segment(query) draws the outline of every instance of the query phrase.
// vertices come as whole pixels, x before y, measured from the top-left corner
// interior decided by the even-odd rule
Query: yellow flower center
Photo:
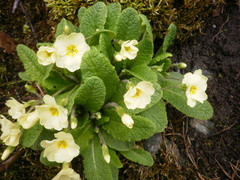
[[[48,110],[50,110],[52,116],[58,116],[59,114],[59,112],[57,108],[53,107],[52,107]]]
[[[134,98],[139,97],[141,95],[142,91],[143,90],[137,89],[136,88],[136,92],[134,96],[132,97]]]
[[[61,140],[57,143],[57,147],[62,149],[66,149],[68,145],[66,141],[62,140]]]
[[[75,45],[71,45],[66,48],[67,52],[66,55],[73,57],[74,56],[78,53],[78,50],[76,46]]]
[[[52,54],[52,52],[50,52],[46,51],[46,54],[47,58],[50,58]]]
[[[196,93],[197,89],[197,87],[195,86],[191,86],[190,89],[190,94],[192,94],[192,95]]]
[[[126,46],[125,45],[124,50],[128,52],[131,51],[131,47]]]

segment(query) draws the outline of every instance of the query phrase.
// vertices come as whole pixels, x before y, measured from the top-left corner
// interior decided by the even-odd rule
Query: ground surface
[[[213,118],[208,121],[201,121],[188,118],[172,109],[169,114],[169,126],[164,133],[155,137],[155,144],[163,142],[167,146],[159,146],[158,150],[155,155],[156,164],[151,168],[146,168],[136,164],[132,164],[123,159],[124,167],[121,171],[120,179],[212,179],[240,179],[240,102],[240,97],[239,93],[240,87],[240,10],[236,3],[232,2],[228,6],[219,8],[214,14],[214,16],[206,20],[206,24],[202,31],[205,34],[200,34],[182,43],[178,43],[173,47],[172,51],[174,55],[173,61],[178,62],[182,61],[188,64],[186,71],[192,71],[199,68],[203,69],[203,74],[209,77],[208,86],[208,91],[209,99],[215,111]],[[34,49],[37,41],[42,42],[43,34],[52,32],[51,20],[46,23],[47,14],[41,1],[35,1],[23,4],[25,13],[20,5],[12,14],[13,0],[0,2],[1,11],[0,16],[1,21],[0,28],[0,114],[5,113],[4,103],[8,98],[12,96],[19,100],[27,95],[23,87],[24,83],[19,81],[17,74],[23,68],[17,59],[16,53],[14,49],[16,44],[23,43]],[[11,179],[45,179],[51,176],[51,171],[59,171],[56,169],[47,169],[37,162],[38,153],[34,152],[26,152],[9,170],[8,172],[0,174],[0,178]],[[30,26],[24,29],[24,24],[29,25],[30,20],[36,33],[33,33]],[[44,37],[45,42],[52,38],[49,34],[49,37]],[[30,173],[32,177],[28,177]]]

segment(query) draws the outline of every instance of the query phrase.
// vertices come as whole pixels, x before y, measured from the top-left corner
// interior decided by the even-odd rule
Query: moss
[[[168,27],[172,22],[176,23],[179,31],[177,37],[178,40],[182,41],[194,35],[195,32],[199,32],[203,26],[206,19],[211,15],[214,5],[212,0],[192,0],[194,1],[186,0],[148,0],[144,1],[140,0],[101,0],[106,3],[119,2],[123,8],[132,7],[136,9],[141,13],[146,15],[149,19],[151,21],[155,37],[162,39]],[[76,13],[79,7],[88,7],[92,5],[99,0],[90,0],[86,1],[78,0],[44,0],[46,5],[49,9],[50,15],[50,19],[60,19],[63,17],[67,17],[68,20],[76,20]],[[222,0],[218,0],[217,2],[222,3]]]

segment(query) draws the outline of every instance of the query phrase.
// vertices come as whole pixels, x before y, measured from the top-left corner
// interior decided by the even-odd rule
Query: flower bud
[[[25,88],[28,92],[36,94],[37,93],[35,89],[35,88],[30,85],[27,84],[26,83]]]
[[[4,151],[1,157],[1,161],[2,159],[3,161],[7,159],[12,152],[14,151],[15,147],[9,146],[4,150]]]
[[[78,122],[77,118],[73,115],[71,115],[70,122],[71,129],[75,129],[77,127],[78,123]]]
[[[102,147],[102,151],[104,159],[107,163],[110,163],[110,156],[107,145],[105,144],[103,144]]]

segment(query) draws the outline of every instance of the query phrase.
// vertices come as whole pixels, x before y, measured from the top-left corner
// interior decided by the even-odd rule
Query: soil
[[[179,44],[174,47],[174,62],[180,62],[182,61],[188,64],[186,72],[201,68],[204,74],[209,77],[207,94],[215,112],[213,118],[208,121],[203,122],[187,118],[183,118],[182,131],[179,127],[179,124],[173,122],[174,132],[186,136],[183,138],[177,137],[176,142],[183,156],[190,160],[190,165],[185,165],[185,171],[193,166],[195,176],[199,178],[210,179],[240,179],[240,120],[240,96],[239,94],[240,86],[240,11],[239,6],[230,3],[229,5],[220,10],[222,13],[214,17],[208,19],[205,26],[201,31],[205,34],[200,34],[192,39],[188,39],[186,42]]]
[[[235,1],[229,1],[225,7],[219,7],[215,10],[213,15],[206,20],[205,26],[198,35],[181,43],[177,43],[171,48],[174,55],[172,59],[175,62],[185,62],[189,66],[182,73],[193,71],[199,68],[203,70],[203,74],[209,78],[207,92],[209,101],[215,110],[213,118],[207,121],[201,121],[187,117],[170,107],[169,116],[169,125],[164,133],[155,135],[155,145],[164,142],[164,146],[157,146],[154,156],[156,162],[154,166],[150,168],[146,168],[123,159],[124,166],[120,174],[120,179],[213,179],[240,179],[240,105],[240,94],[239,96],[240,85],[240,8]],[[24,5],[25,13],[20,5],[13,14],[12,9],[14,0],[0,1],[0,17],[1,19],[0,30],[0,110],[1,114],[7,113],[4,107],[5,100],[12,96],[19,100],[28,95],[23,87],[24,83],[20,81],[17,73],[22,70],[22,66],[17,57],[14,47],[18,44],[23,43],[34,49],[37,41],[42,42],[51,40],[52,27],[54,22],[44,20],[48,18],[47,12],[42,1],[30,1]],[[24,156],[9,168],[5,175],[0,174],[0,178],[15,179],[29,179],[29,174],[31,174],[33,179],[41,179],[41,177],[51,177],[51,172],[55,174],[57,169],[49,169],[45,168],[37,162],[37,152],[27,151]],[[35,32],[33,33],[30,25],[32,25]],[[3,43],[6,39],[7,43]]]

